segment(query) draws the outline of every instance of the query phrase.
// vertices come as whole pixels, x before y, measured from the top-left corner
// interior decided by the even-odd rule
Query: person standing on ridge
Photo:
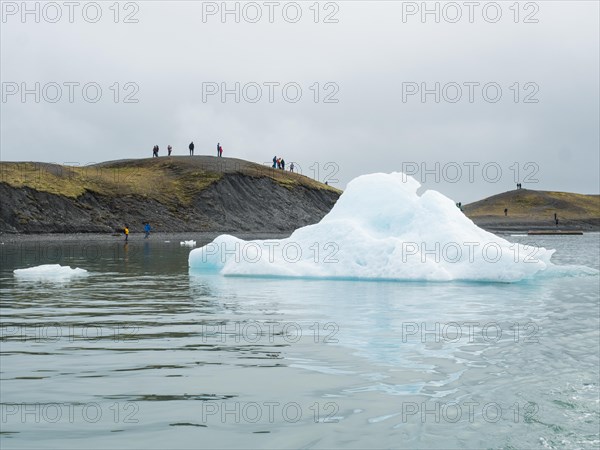
[[[217,143],[217,157],[221,156],[220,155],[220,143]]]
[[[190,156],[193,156],[194,152],[194,145],[193,140],[189,145]]]
[[[171,144],[170,146],[169,144],[167,148],[168,152],[168,156],[171,156],[172,148]]]
[[[292,172],[293,174],[294,170],[294,164],[293,161],[290,165],[290,172]]]
[[[274,156],[272,162],[273,160],[273,166],[271,167],[276,168],[277,162],[277,158],[278,157]]]
[[[281,169],[284,170],[285,170],[285,161],[282,157],[281,162]]]

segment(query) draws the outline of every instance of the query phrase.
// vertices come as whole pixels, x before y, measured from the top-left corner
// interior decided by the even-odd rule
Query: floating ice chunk
[[[550,261],[553,250],[512,243],[478,227],[456,207],[455,202],[436,191],[427,191],[421,195],[416,194],[421,184],[403,173],[381,174],[363,175],[351,181],[333,208],[319,223],[298,229],[287,239],[244,241],[229,235],[221,235],[208,245],[191,251],[189,257],[189,268],[230,275],[326,278],[448,281],[454,280],[512,282],[530,278],[554,265]]]
[[[182,241],[180,242],[180,246],[196,247],[196,241],[192,240],[188,240],[186,241]]]
[[[87,276],[89,271],[79,268],[74,269],[68,266],[62,266],[58,264],[47,264],[23,269],[17,269],[13,271],[15,276],[22,279],[46,281],[64,281],[76,277]]]

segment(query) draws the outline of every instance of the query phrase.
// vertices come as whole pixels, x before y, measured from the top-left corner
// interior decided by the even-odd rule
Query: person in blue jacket
[[[149,237],[149,232],[150,234],[151,228],[149,222],[146,222],[144,226],[145,238],[145,239]]]

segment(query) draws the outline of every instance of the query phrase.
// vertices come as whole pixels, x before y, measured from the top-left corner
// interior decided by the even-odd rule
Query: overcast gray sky
[[[189,141],[194,140],[197,154],[215,154],[216,142],[221,142],[226,156],[267,163],[275,154],[295,163],[303,173],[342,187],[358,174],[407,170],[429,187],[464,203],[513,188],[517,180],[529,188],[599,194],[599,3],[595,1],[479,2],[425,2],[429,14],[423,15],[423,2],[338,1],[334,2],[119,2],[29,2],[24,16],[22,2],[2,2],[1,33],[1,161],[41,161],[84,165],[107,160],[149,157],[154,143],[159,145],[163,156],[169,143],[177,154],[186,154]],[[222,88],[231,91],[222,99]]]

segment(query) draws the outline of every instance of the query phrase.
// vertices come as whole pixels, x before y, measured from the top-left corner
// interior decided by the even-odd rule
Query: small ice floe
[[[186,241],[182,241],[180,242],[180,246],[195,247],[196,245],[196,241],[192,240],[188,240]]]
[[[75,277],[87,276],[89,271],[79,268],[74,269],[68,266],[62,266],[58,264],[47,264],[23,269],[17,269],[13,271],[15,276],[21,279],[47,281],[65,281]]]

